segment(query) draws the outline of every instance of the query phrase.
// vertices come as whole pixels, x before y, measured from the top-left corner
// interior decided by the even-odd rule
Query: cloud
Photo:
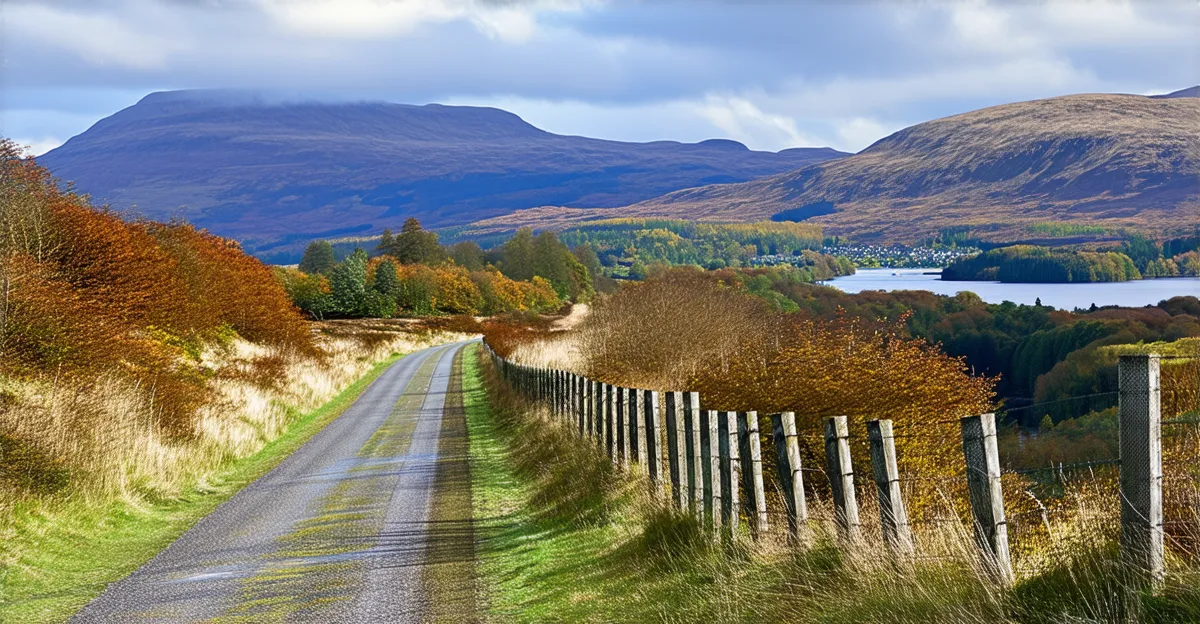
[[[742,97],[710,95],[699,109],[700,114],[707,118],[728,137],[759,148],[775,151],[791,147],[818,145],[818,141],[801,133],[794,119],[785,115],[765,113],[750,100]]]
[[[5,86],[0,92],[0,108],[41,109],[41,114],[6,115],[3,132],[19,136],[71,136],[87,125],[58,111],[99,119],[136,94],[164,88],[266,88],[345,98],[496,104],[556,132],[629,140],[733,138],[759,149],[821,144],[855,151],[903,125],[1000,103],[1084,91],[1163,92],[1195,84],[1200,71],[1200,5],[1193,0],[1015,3],[996,0],[943,3],[891,3],[539,0],[146,0],[9,2],[4,5]]]
[[[90,66],[115,65],[135,70],[158,69],[165,68],[173,54],[187,50],[188,46],[185,40],[139,29],[120,17],[108,14],[66,10],[42,5],[16,4],[5,9],[6,30],[10,29],[39,46],[45,46],[71,52]]]
[[[56,137],[44,137],[37,139],[32,139],[14,138],[13,140],[16,145],[23,147],[25,154],[32,156],[39,156],[63,144],[65,141]]]
[[[466,20],[487,36],[506,41],[519,42],[529,40],[537,30],[537,17],[540,12],[579,11],[580,3],[566,1],[490,2],[475,0],[258,0],[263,10],[285,29],[307,36],[360,40],[408,35],[424,25]]]

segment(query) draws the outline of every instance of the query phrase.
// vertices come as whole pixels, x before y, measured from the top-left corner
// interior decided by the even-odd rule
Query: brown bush
[[[208,400],[205,376],[198,363],[203,349],[233,332],[252,342],[307,352],[313,351],[309,329],[267,267],[232,242],[182,224],[128,223],[106,210],[92,208],[84,197],[61,192],[53,179],[31,159],[22,159],[10,141],[0,141],[0,300],[0,370],[9,375],[32,378],[43,375],[82,380],[113,371],[128,377],[151,394],[162,428],[176,436],[192,436],[194,411]]]

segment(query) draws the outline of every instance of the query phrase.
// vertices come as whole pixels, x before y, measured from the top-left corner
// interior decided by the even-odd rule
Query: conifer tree
[[[324,240],[318,240],[310,243],[307,247],[298,268],[302,271],[309,274],[329,274],[336,262],[332,244]]]

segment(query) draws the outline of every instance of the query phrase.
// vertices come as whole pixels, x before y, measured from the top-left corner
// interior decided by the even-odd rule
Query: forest
[[[730,244],[728,263],[736,267],[760,253],[759,249],[790,255],[787,264],[757,273],[756,290],[769,298],[771,280],[807,284],[855,272],[851,260],[811,250],[811,245],[820,248],[820,228],[798,224],[709,225],[670,220],[618,220],[558,234],[523,227],[507,240],[487,250],[470,240],[442,246],[436,232],[423,229],[418,221],[409,218],[398,235],[386,230],[371,254],[357,247],[338,262],[337,246],[328,241],[312,241],[297,268],[275,267],[276,276],[299,308],[314,318],[421,316],[444,314],[492,315],[510,312],[550,313],[568,302],[587,303],[597,292],[610,293],[617,289],[619,280],[640,280],[676,264],[722,269],[728,262],[710,254],[718,244]]]
[[[586,244],[594,250],[603,266],[611,270],[621,266],[646,266],[654,264],[695,265],[710,269],[741,266],[756,257],[769,255],[800,256],[803,251],[820,251],[823,242],[821,227],[808,224],[784,222],[764,222],[745,224],[713,224],[671,219],[608,219],[569,229],[560,234],[563,242],[573,247]]]
[[[1132,234],[1114,251],[1088,251],[1025,245],[1016,245],[989,250],[974,256],[957,259],[943,270],[942,279],[957,281],[996,281],[1012,283],[1059,283],[1114,282],[1160,277],[1200,276],[1200,254],[1197,250],[1200,236],[1171,239],[1160,243]]]

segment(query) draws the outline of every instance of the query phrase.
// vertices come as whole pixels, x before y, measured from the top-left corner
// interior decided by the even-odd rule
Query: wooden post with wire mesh
[[[722,494],[720,511],[722,524],[726,535],[736,534],[740,517],[740,452],[737,430],[737,412],[729,411],[722,411],[718,413],[718,449],[720,460],[719,470],[720,490]]]
[[[1119,436],[1121,527],[1121,561],[1139,576],[1144,583],[1152,588],[1160,586],[1164,577],[1164,536],[1163,523],[1160,359],[1158,355],[1122,355],[1119,359],[1118,377],[1119,389]]]
[[[721,510],[722,502],[719,431],[718,420],[718,412],[711,410],[701,410],[701,445],[704,497],[704,513],[710,525],[715,532],[721,528]]]
[[[627,402],[626,397],[627,389],[619,386],[614,388],[614,405],[616,410],[617,420],[618,448],[620,456],[620,467],[627,471],[629,468],[630,454],[630,441]]]
[[[650,477],[652,490],[657,494],[665,494],[666,482],[663,473],[663,432],[660,399],[660,392],[646,389],[643,393],[643,400],[647,464],[647,471]]]
[[[688,484],[692,509],[695,516],[702,522],[704,517],[704,507],[703,484],[704,484],[701,442],[701,419],[699,405],[699,394],[695,392],[688,392],[683,395],[686,425],[687,447]]]
[[[794,412],[788,412],[771,415],[774,441],[777,457],[778,474],[787,516],[789,538],[799,542],[804,524],[807,520],[807,509],[803,486],[803,475]]]
[[[983,554],[984,564],[1000,583],[1010,586],[1013,582],[1013,574],[1009,549],[997,440],[997,433],[994,413],[961,418],[963,447],[966,464],[967,481],[975,524],[976,540]]]
[[[664,394],[664,416],[667,442],[668,468],[670,479],[672,501],[677,509],[687,509],[689,497],[686,469],[687,464],[685,420],[683,410],[683,392],[669,391]]]
[[[637,463],[637,467],[640,474],[645,474],[646,470],[645,424],[643,412],[644,398],[641,390],[631,388],[627,390],[629,405],[629,418],[632,458]]]
[[[762,470],[761,442],[757,411],[738,412],[737,425],[737,435],[740,449],[742,484],[747,501],[747,513],[750,520],[750,527],[756,537],[768,530],[768,519]]]
[[[900,486],[892,420],[887,419],[868,421],[867,425],[874,479],[877,490],[881,519],[882,534],[888,547],[898,555],[907,556],[913,554],[913,543],[907,513]]]
[[[828,477],[830,482],[835,508],[835,515],[840,536],[846,541],[857,541],[860,536],[860,526],[859,513],[854,485],[854,475],[850,453],[848,423],[846,415],[827,418],[825,425],[825,441]]]

